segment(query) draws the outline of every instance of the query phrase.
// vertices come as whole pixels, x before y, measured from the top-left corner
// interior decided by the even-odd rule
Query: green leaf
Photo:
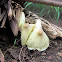
[[[50,10],[48,10],[47,14],[48,13],[49,16]]]
[[[57,17],[57,22],[60,16],[60,10],[59,9],[61,8],[57,7],[54,7],[56,11]]]
[[[15,46],[17,38],[16,40],[15,38],[14,45]]]
[[[60,12],[58,8],[58,15],[57,13],[58,17],[57,15],[57,22],[60,16]]]
[[[44,10],[44,7],[41,12],[41,17]]]
[[[25,5],[29,2],[25,2],[24,5]]]
[[[28,3],[25,7],[26,8],[30,5],[34,3],[32,2]]]
[[[62,10],[62,8],[59,9]]]
[[[53,5],[52,7],[51,5],[51,9],[54,9]]]

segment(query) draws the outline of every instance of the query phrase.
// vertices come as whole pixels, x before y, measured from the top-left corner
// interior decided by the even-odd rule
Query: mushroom
[[[21,32],[21,44],[24,45],[22,46],[27,45],[28,49],[33,50],[43,51],[47,49],[49,46],[49,39],[45,32],[43,30],[41,24],[41,20],[39,19],[37,19],[35,24],[33,24],[25,23],[25,17],[23,12],[21,12],[21,15],[19,21],[19,25]]]
[[[32,31],[30,36],[28,40],[27,41],[26,46],[27,44],[28,49],[33,50],[43,51],[47,49],[49,46],[49,39],[45,32],[43,30],[41,25],[41,21],[42,20],[38,19],[35,25],[35,27],[33,31]]]
[[[30,24],[26,23],[22,26],[24,27],[21,29],[21,43],[22,45],[26,45],[26,43],[30,36],[35,26],[34,24]]]
[[[26,43],[28,39],[30,34],[34,28],[36,26],[33,24],[25,23],[25,17],[24,12],[21,12],[19,21],[18,25],[19,23],[19,27],[21,31],[21,43],[22,45],[26,45]]]
[[[21,11],[20,16],[18,23],[18,24],[21,31],[22,27],[25,23],[25,15],[23,11],[22,13]]]

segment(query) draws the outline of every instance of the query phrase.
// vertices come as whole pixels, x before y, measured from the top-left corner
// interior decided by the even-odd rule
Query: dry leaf
[[[1,50],[0,51],[0,61],[3,62],[4,62],[5,58],[4,60],[4,56]]]
[[[12,19],[10,22],[10,26],[15,37],[16,36],[18,35],[18,24],[16,23],[17,22]]]

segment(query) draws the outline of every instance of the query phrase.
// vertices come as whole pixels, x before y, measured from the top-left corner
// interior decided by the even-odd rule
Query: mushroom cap
[[[35,26],[34,24],[26,24],[28,23],[24,24],[21,30],[21,43],[22,45],[26,45],[27,40],[29,39],[30,35],[33,30]]]
[[[38,35],[36,29],[34,29],[34,30],[31,34],[26,44],[28,48],[28,49],[33,50],[43,51],[47,49],[49,46],[49,39],[47,35],[46,35],[44,31],[41,36]]]
[[[49,39],[45,32],[43,30],[41,24],[41,20],[37,20],[36,25],[33,31],[32,31],[30,36],[28,40],[27,41],[26,46],[27,44],[28,49],[33,50],[43,51],[47,49],[49,46]],[[40,34],[40,35],[39,36],[39,34]]]

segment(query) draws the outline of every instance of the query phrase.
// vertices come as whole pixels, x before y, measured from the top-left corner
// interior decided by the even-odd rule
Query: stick
[[[26,1],[38,3],[43,4],[55,6],[62,7],[62,0],[12,0],[14,1],[21,4],[21,1]]]

